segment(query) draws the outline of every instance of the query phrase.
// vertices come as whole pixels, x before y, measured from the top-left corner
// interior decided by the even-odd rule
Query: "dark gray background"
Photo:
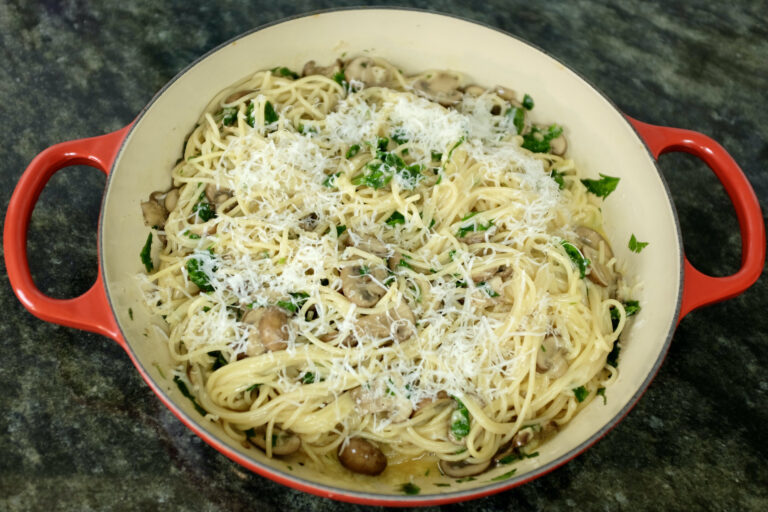
[[[98,336],[41,322],[27,313],[12,294],[2,266],[0,346],[0,510],[347,510],[359,508],[295,492],[243,470],[190,434],[154,397],[117,344]],[[692,313],[677,329],[668,358],[651,387],[627,419],[589,451],[562,468],[521,488],[446,509],[483,510],[768,510],[768,333],[766,315],[768,292],[764,278],[739,298]],[[380,3],[416,6],[459,15],[506,30],[536,44],[582,74],[627,113],[647,122],[696,129],[720,141],[744,168],[764,205],[768,195],[768,8],[764,1],[603,2],[582,0],[573,2],[489,1],[470,6],[451,1]],[[57,142],[105,133],[126,125],[171,77],[207,50],[251,28],[294,14],[351,3],[308,2],[186,1],[33,2],[0,0],[0,203],[4,212],[21,171],[38,152]],[[29,247],[34,278],[42,290],[56,297],[70,297],[86,291],[96,276],[96,226],[104,177],[90,168],[70,168],[57,174],[42,195],[31,221]],[[703,164],[690,156],[667,155],[660,162],[678,210],[687,254],[698,268],[716,276],[737,270],[741,248],[735,216],[722,188]],[[609,132],[599,144],[611,144]]]

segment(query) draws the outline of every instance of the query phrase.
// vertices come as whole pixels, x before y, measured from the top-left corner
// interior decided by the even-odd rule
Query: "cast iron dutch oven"
[[[217,450],[254,472],[300,490],[345,501],[382,505],[425,505],[460,501],[487,495],[525,483],[561,465],[588,448],[626,415],[655,375],[665,355],[677,323],[692,309],[738,295],[755,282],[765,264],[765,232],[758,200],[739,166],[716,141],[696,132],[646,124],[623,115],[608,99],[570,69],[531,45],[495,29],[445,15],[409,10],[353,9],[312,14],[263,27],[228,42],[199,59],[168,83],[129,126],[108,135],[58,144],[41,152],[23,173],[10,202],[4,229],[5,259],[12,287],[25,308],[43,320],[103,334],[123,347],[148,385],[181,421]],[[445,478],[433,471],[430,476],[416,475],[413,482],[422,489],[420,495],[405,495],[390,480],[352,475],[348,480],[335,478],[307,466],[288,469],[283,461],[269,459],[228,439],[215,424],[202,418],[158,368],[171,364],[164,344],[143,335],[154,320],[143,309],[134,276],[142,270],[138,254],[147,234],[138,204],[153,191],[168,188],[170,170],[182,151],[184,140],[209,100],[221,90],[254,71],[283,65],[299,70],[306,61],[330,62],[346,52],[347,56],[364,52],[390,60],[408,73],[433,68],[465,71],[474,82],[489,86],[500,84],[534,95],[536,120],[565,126],[570,156],[592,178],[600,172],[620,177],[620,186],[603,204],[606,231],[618,257],[628,263],[628,275],[638,277],[643,287],[638,297],[643,309],[624,335],[619,379],[610,389],[608,404],[596,399],[538,451],[540,456],[519,462],[511,479],[493,481],[494,473],[460,484],[451,478],[449,487],[434,486]],[[98,235],[99,273],[93,288],[77,298],[61,300],[46,296],[35,287],[27,264],[26,239],[28,223],[39,194],[54,173],[70,165],[90,165],[107,174]],[[697,271],[684,256],[675,209],[655,159],[666,151],[684,151],[703,159],[723,184],[736,210],[742,238],[742,267],[732,276],[714,278]],[[651,244],[640,254],[630,253],[626,242],[632,234]]]

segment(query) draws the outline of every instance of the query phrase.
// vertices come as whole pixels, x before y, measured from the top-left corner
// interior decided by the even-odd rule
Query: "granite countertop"
[[[99,336],[42,322],[28,313],[13,295],[2,265],[0,349],[0,510],[349,510],[362,507],[338,503],[289,489],[244,470],[199,440],[158,402],[117,344]],[[679,324],[667,359],[646,394],[625,420],[594,447],[563,467],[525,486],[487,498],[444,508],[468,510],[768,510],[768,285],[764,276],[753,288],[735,299],[692,313]],[[625,112],[646,122],[696,129],[721,142],[744,168],[764,206],[768,200],[768,10],[760,1],[604,2],[584,0],[570,2],[488,1],[469,7],[459,1],[435,0],[431,2],[394,2],[452,13],[495,26],[533,42],[585,76]],[[198,56],[241,32],[285,16],[331,6],[330,2],[304,1],[290,6],[277,2],[154,1],[60,2],[11,0],[0,3],[0,140],[0,203],[4,212],[22,170],[37,153],[56,142],[105,133],[127,125],[163,84]],[[29,246],[34,277],[42,290],[56,297],[72,297],[85,291],[96,277],[96,226],[104,177],[97,171],[76,166],[58,173],[43,193],[31,221]],[[676,154],[662,157],[660,164],[677,206],[687,254],[695,266],[715,276],[735,272],[740,260],[740,240],[735,215],[722,188],[703,164],[692,157]],[[596,144],[610,144],[610,134]]]

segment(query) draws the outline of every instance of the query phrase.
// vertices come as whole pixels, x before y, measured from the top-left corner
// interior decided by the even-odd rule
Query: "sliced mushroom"
[[[600,247],[601,241],[604,245],[604,253],[606,261],[613,259],[613,253],[607,241],[596,231],[584,226],[579,226],[574,230],[578,238],[578,243],[584,256],[590,260],[590,271],[587,276],[590,280],[599,285],[604,287],[608,286],[616,280],[616,273],[607,266],[599,261]]]
[[[350,301],[359,306],[364,307],[371,307],[375,305],[386,292],[386,288],[381,283],[386,279],[387,275],[386,271],[380,267],[372,270],[360,265],[352,265],[343,268],[340,275],[342,282],[342,290],[344,294]]]
[[[486,89],[478,85],[474,84],[466,86],[463,90],[465,94],[467,94],[471,96],[476,97],[480,96],[485,93]]]
[[[501,462],[504,458],[514,454],[520,454],[520,449],[530,443],[534,438],[536,434],[533,427],[527,427],[520,430],[513,436],[511,440],[499,449],[493,459],[497,463]]]
[[[461,478],[478,475],[484,472],[492,464],[490,459],[483,462],[473,464],[462,461],[452,461],[440,460],[438,466],[442,474],[456,478]]]
[[[447,392],[443,391],[439,391],[436,397],[429,397],[421,399],[417,404],[415,411],[418,411],[432,404],[440,401],[449,399],[450,398]]]
[[[378,339],[387,338],[391,336],[399,342],[404,341],[411,337],[414,333],[415,318],[412,311],[404,301],[400,305],[383,313],[375,315],[370,315],[360,318],[357,322],[355,331],[358,339],[367,336]]]
[[[382,86],[390,81],[390,71],[385,67],[378,65],[371,57],[356,57],[348,62],[345,71],[345,77],[348,82],[355,81],[363,82],[367,86]]]
[[[484,231],[472,231],[463,236],[458,238],[459,241],[469,245],[485,242],[490,234],[490,230],[486,230]]]
[[[308,61],[304,66],[302,72],[302,76],[318,75],[322,75],[327,77],[331,77],[342,69],[342,61],[338,58],[334,63],[328,66],[317,66],[316,62],[313,60]]]
[[[141,207],[144,219],[145,225],[152,227],[163,228],[167,219],[168,212],[164,206],[157,201],[151,199],[148,201],[141,202]]]
[[[567,360],[557,346],[556,341],[554,337],[549,336],[544,339],[538,352],[536,362],[537,372],[546,374],[549,377],[555,379],[560,377],[565,374],[568,368]]]
[[[250,334],[248,346],[245,353],[250,356],[258,355],[266,351],[275,351],[284,350],[287,346],[287,342],[289,338],[287,330],[288,317],[285,312],[280,307],[270,306],[265,308],[255,308],[248,311],[243,317],[241,321],[256,327]]]
[[[459,90],[461,79],[459,75],[443,71],[439,71],[426,75],[426,78],[421,78],[414,81],[413,86],[415,92],[420,95],[437,102],[444,106],[451,106],[461,101],[462,94]]]
[[[229,199],[232,195],[232,191],[228,189],[215,187],[217,186],[210,182],[205,189],[205,193],[206,197],[211,204],[217,205],[222,203]]]
[[[166,194],[164,201],[164,206],[167,211],[170,212],[174,210],[178,202],[179,196],[179,189],[175,188],[171,188]]]
[[[563,156],[567,149],[567,141],[564,135],[563,134],[550,141],[550,153],[559,156]]]
[[[477,283],[482,282],[488,282],[495,277],[500,277],[504,279],[508,278],[513,272],[511,267],[502,264],[497,266],[471,273],[472,280]]]
[[[319,221],[319,217],[314,212],[304,217],[299,220],[299,227],[306,231],[312,231],[316,228]]]
[[[506,101],[510,101],[511,102],[516,101],[516,95],[515,91],[502,86],[496,86],[494,89],[494,93],[502,99]]]
[[[362,438],[352,437],[345,443],[341,445],[338,454],[339,461],[343,466],[351,471],[362,474],[373,476],[381,474],[386,468],[387,464],[387,460],[383,452],[372,443]]]
[[[388,260],[388,264],[389,268],[393,271],[397,270],[400,266],[402,260],[404,260],[404,256],[397,250]]]
[[[230,104],[235,102],[245,96],[255,91],[252,90],[240,90],[242,91],[237,91],[228,96],[224,101],[225,104]]]
[[[271,451],[273,455],[282,456],[292,454],[299,450],[301,445],[301,441],[299,437],[292,433],[273,428],[272,433],[272,442]],[[267,447],[266,440],[266,429],[263,428],[256,430],[256,435],[247,438],[253,444],[266,451]]]

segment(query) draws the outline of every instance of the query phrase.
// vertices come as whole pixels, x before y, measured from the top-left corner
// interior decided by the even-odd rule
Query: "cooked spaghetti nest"
[[[586,191],[572,160],[565,158],[565,136],[559,126],[531,123],[532,102],[503,87],[481,88],[454,72],[428,71],[408,77],[384,60],[360,57],[323,68],[309,62],[301,77],[283,68],[261,71],[218,94],[208,106],[186,142],[182,160],[173,168],[171,189],[153,194],[141,207],[156,236],[143,287],[149,309],[165,319],[168,348],[176,362],[175,379],[200,410],[246,446],[259,446],[269,457],[298,453],[320,464],[341,464],[353,471],[374,476],[389,464],[430,454],[440,460],[440,470],[452,476],[474,474],[507,457],[528,453],[551,432],[566,423],[617,376],[615,367],[605,364],[627,319],[621,299],[627,292],[609,245],[603,237],[599,198]]]

